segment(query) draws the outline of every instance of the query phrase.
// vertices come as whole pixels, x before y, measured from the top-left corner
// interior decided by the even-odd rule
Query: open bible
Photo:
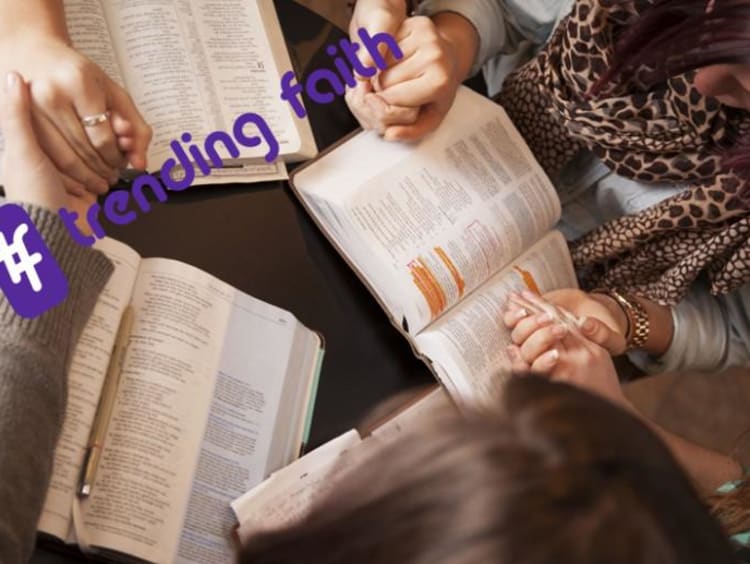
[[[53,475],[38,528],[39,533],[101,553],[110,559],[194,563],[233,561],[231,533],[234,524],[229,502],[299,456],[309,430],[323,350],[321,337],[298,322],[292,314],[258,300],[189,265],[172,260],[153,258],[142,259],[132,249],[109,238],[96,244],[117,266],[86,326],[71,362],[67,413],[54,459]],[[120,380],[104,440],[100,463],[89,498],[79,499],[76,492],[86,445],[116,339],[127,343],[120,361]],[[133,315],[129,333],[117,336],[121,318],[126,310]]]
[[[95,62],[115,81],[128,91],[147,123],[152,126],[154,135],[148,155],[149,169],[158,171],[166,159],[174,157],[170,142],[181,142],[183,133],[192,135],[192,143],[201,149],[206,136],[215,131],[232,133],[233,123],[242,113],[253,112],[263,117],[279,142],[280,158],[272,164],[264,160],[268,145],[249,148],[238,144],[239,158],[233,158],[220,143],[216,146],[225,168],[212,170],[210,176],[202,176],[197,167],[195,183],[250,182],[286,178],[285,161],[303,160],[314,156],[317,151],[309,121],[298,118],[279,97],[279,77],[292,66],[272,0],[224,0],[220,2],[205,0],[170,0],[148,3],[132,0],[64,0],[65,14],[70,36],[75,48]],[[189,143],[184,143],[185,154],[189,155]]]
[[[506,350],[511,341],[501,318],[509,290],[528,288],[543,292],[576,285],[576,276],[563,235],[552,230],[562,211],[555,190],[503,109],[493,102],[463,87],[440,129],[417,144],[387,143],[372,132],[358,132],[294,173],[291,181],[295,192],[325,234],[371,290],[397,328],[406,336],[417,354],[426,361],[456,400],[469,401],[492,397],[510,363]]]

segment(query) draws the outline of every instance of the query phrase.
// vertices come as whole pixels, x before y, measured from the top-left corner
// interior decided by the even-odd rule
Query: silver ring
[[[109,112],[106,112],[98,114],[82,117],[81,121],[84,127],[94,127],[104,123],[109,120]]]

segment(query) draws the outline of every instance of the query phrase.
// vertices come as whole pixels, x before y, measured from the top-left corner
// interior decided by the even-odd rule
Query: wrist
[[[590,295],[591,299],[596,301],[606,308],[617,325],[611,328],[623,337],[627,337],[630,327],[630,322],[626,313],[614,297],[607,293],[592,292]]]
[[[454,54],[455,59],[455,79],[459,84],[468,78],[479,50],[479,34],[471,22],[459,14],[452,12],[440,12],[431,17],[439,35],[448,45],[450,53]]]
[[[72,42],[65,25],[59,26],[51,22],[44,23],[34,22],[27,22],[7,27],[0,25],[0,53],[8,53],[7,49],[10,47],[15,54],[19,52],[19,45],[30,45],[37,46],[41,43],[63,44],[67,47],[72,47]]]
[[[56,38],[70,45],[70,40],[66,24],[64,4],[62,0],[25,0],[21,2],[0,2],[0,37],[4,41],[12,38],[17,41],[32,36],[38,38]]]

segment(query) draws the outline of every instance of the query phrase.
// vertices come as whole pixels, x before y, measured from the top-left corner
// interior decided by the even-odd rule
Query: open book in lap
[[[279,97],[279,77],[292,66],[272,0],[245,1],[241,0],[165,0],[149,3],[132,0],[64,0],[67,25],[74,47],[96,63],[114,80],[128,91],[145,119],[153,127],[154,135],[148,155],[149,167],[156,173],[167,158],[175,158],[170,143],[188,132],[202,152],[204,138],[216,130],[231,133],[236,117],[248,112],[257,113],[265,119],[280,144],[280,157],[272,164],[263,159],[268,149],[265,143],[253,149],[238,144],[239,158],[233,159],[220,142],[215,145],[226,167],[212,170],[210,176],[202,176],[197,167],[195,184],[255,182],[287,178],[284,161],[304,160],[315,155],[317,151],[309,122],[299,118]],[[190,143],[182,143],[187,156]]]
[[[456,398],[469,401],[490,397],[510,363],[505,350],[511,339],[500,318],[508,290],[534,286],[543,292],[576,285],[576,277],[564,238],[552,229],[560,217],[560,202],[552,185],[501,106],[463,87],[440,129],[417,144],[387,143],[372,132],[358,132],[294,173],[292,187],[324,233],[370,288],[393,322]]]
[[[96,244],[117,266],[85,329],[71,363],[67,413],[55,456],[52,480],[38,528],[40,532],[60,540],[83,543],[109,556],[155,562],[231,562],[233,557],[231,501],[298,456],[308,431],[323,348],[321,338],[298,322],[290,313],[255,299],[189,265],[166,259],[141,259],[132,249],[109,238]],[[86,445],[124,309],[132,308],[134,316],[122,362],[121,378],[104,443],[102,457],[90,497],[80,502],[75,494]],[[72,519],[74,504],[78,504],[80,520]]]

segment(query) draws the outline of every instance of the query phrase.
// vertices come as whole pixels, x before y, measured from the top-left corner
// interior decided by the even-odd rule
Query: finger
[[[135,133],[135,129],[131,123],[117,112],[112,111],[110,114],[110,121],[112,129],[116,136],[120,137],[123,136],[133,136]]]
[[[360,124],[366,130],[370,130],[374,128],[369,113],[369,107],[365,104],[364,99],[365,94],[371,89],[368,82],[360,82],[356,87],[346,90],[345,99],[350,110]]]
[[[552,372],[559,362],[560,354],[557,349],[551,349],[537,358],[531,365],[531,371],[535,373],[548,374]]]
[[[81,197],[85,196],[88,192],[83,184],[80,183],[63,174],[61,174],[62,181],[65,188],[66,192],[72,195],[77,197]]]
[[[118,147],[121,151],[125,153],[129,153],[135,145],[135,140],[131,137],[118,137],[117,139]]]
[[[367,10],[357,11],[350,28],[350,38],[353,43],[362,44],[361,30],[364,29],[370,37],[380,33],[385,33],[395,37],[407,18],[406,11],[403,4],[393,3],[390,7]],[[371,54],[362,46],[357,54],[359,59],[366,67],[377,68]],[[387,51],[387,46],[381,44],[378,49],[381,56]]]
[[[419,116],[419,108],[408,108],[388,105],[378,94],[371,93],[366,95],[363,102],[368,106],[372,117],[377,125],[377,129],[382,133],[390,126],[401,125],[411,125],[415,123]]]
[[[35,139],[31,116],[30,97],[28,85],[24,81],[20,74],[12,72],[5,77],[5,90],[2,100],[2,104],[0,112],[0,127],[6,140],[10,139],[12,142],[7,144],[6,152],[21,155],[41,151]]]
[[[445,114],[437,109],[437,107],[432,105],[422,108],[418,120],[412,125],[388,127],[384,135],[384,139],[391,141],[416,141],[421,139],[438,128],[443,119]]]
[[[581,324],[581,331],[583,335],[598,345],[604,348],[614,355],[622,354],[625,350],[626,346],[625,339],[620,335],[612,331],[611,328],[601,321],[592,317],[586,317]]]
[[[404,106],[423,106],[444,98],[451,84],[451,78],[447,70],[441,67],[429,67],[420,76],[401,82],[383,90],[379,94],[390,104]],[[450,106],[450,101],[445,105]]]
[[[79,119],[78,123],[87,136],[91,145],[97,153],[110,168],[119,169],[125,166],[126,162],[125,155],[118,149],[116,135],[109,119],[105,122],[96,125],[88,126],[84,126]],[[106,112],[98,112],[94,110],[82,110],[77,107],[77,112],[79,117],[98,115]]]
[[[378,75],[376,84],[377,86],[376,90],[380,92],[384,92],[402,83],[417,79],[423,77],[427,68],[423,61],[418,57],[412,57],[410,59],[396,63],[394,66],[390,67]]]
[[[34,127],[42,149],[60,172],[83,185],[89,190],[102,195],[109,190],[109,183],[87,166],[73,150],[54,124],[45,116],[40,113],[33,116]]]
[[[147,153],[153,134],[151,127],[146,123],[129,95],[120,86],[110,79],[106,77],[109,102],[109,106],[113,112],[115,112],[132,125],[134,132],[132,136],[134,140],[134,146],[128,155],[131,165],[138,170],[145,170],[147,167]]]
[[[90,145],[101,159],[112,169],[118,169],[124,166],[124,155],[118,150],[114,131],[108,115],[108,121],[92,126],[84,127],[80,121],[83,117],[104,114],[109,111],[109,100],[107,99],[105,78],[102,73],[98,72],[93,75],[93,79],[80,81],[78,85],[79,91],[73,99],[74,108],[77,114],[76,126],[85,133]]]
[[[116,140],[109,121],[93,126],[85,127],[81,121],[83,117],[98,115],[105,112],[92,111],[83,113],[71,106],[71,110],[57,115],[63,126],[58,128],[71,145],[77,154],[91,167],[111,183],[116,176],[116,171],[124,165],[124,156],[117,148]]]
[[[531,335],[520,347],[521,353],[525,361],[531,364],[538,358],[553,348],[562,347],[562,341],[568,333],[567,328],[558,324],[554,324],[547,327],[542,328]]]
[[[530,312],[525,308],[519,306],[509,300],[507,305],[502,315],[503,321],[507,328],[512,330],[522,320],[530,315]]]
[[[518,347],[514,345],[509,345],[506,350],[511,363],[511,370],[514,374],[519,375],[527,374],[530,370],[530,366],[523,358]]]
[[[521,346],[531,335],[540,330],[553,324],[555,320],[553,316],[546,312],[538,314],[529,315],[517,322],[511,333],[511,338],[514,343]]]

